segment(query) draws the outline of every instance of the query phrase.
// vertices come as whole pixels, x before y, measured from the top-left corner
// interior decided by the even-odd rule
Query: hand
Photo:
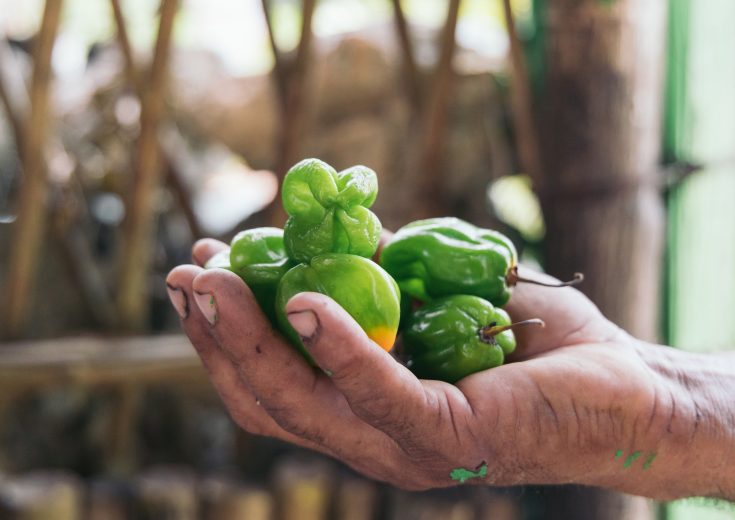
[[[573,288],[553,289],[519,284],[507,308],[514,320],[540,317],[548,327],[518,330],[519,346],[510,364],[469,376],[455,385],[418,379],[370,340],[352,318],[330,298],[313,292],[296,295],[287,305],[288,316],[322,371],[314,370],[271,328],[246,285],[232,272],[189,265],[174,268],[167,280],[171,297],[182,318],[182,326],[198,352],[223,402],[238,425],[252,433],[275,437],[334,456],[366,475],[408,490],[452,486],[460,482],[505,485],[532,483],[578,483],[601,486],[663,499],[695,494],[730,496],[733,490],[721,486],[725,473],[732,477],[733,455],[723,456],[720,413],[709,398],[693,399],[682,366],[693,367],[703,361],[677,357],[686,354],[636,341],[603,317],[587,298]],[[206,239],[195,244],[193,255],[198,266],[226,245]],[[698,457],[715,457],[707,467],[685,455],[694,449]],[[723,370],[729,389],[735,391],[735,370]],[[719,480],[711,476],[714,465],[721,469]],[[721,438],[713,449],[712,438]]]

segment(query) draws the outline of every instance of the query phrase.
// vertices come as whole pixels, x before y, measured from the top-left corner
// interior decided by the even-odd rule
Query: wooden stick
[[[178,5],[178,0],[162,0],[158,35],[148,81],[142,94],[141,127],[138,141],[135,171],[135,180],[131,197],[128,204],[128,215],[124,231],[124,242],[118,291],[118,304],[122,326],[129,330],[138,330],[143,327],[147,310],[147,295],[145,279],[149,269],[155,217],[154,202],[161,178],[161,163],[157,133],[164,106],[164,94],[167,75],[171,37],[173,22]]]
[[[394,24],[402,54],[402,71],[408,94],[410,103],[415,115],[420,113],[422,102],[422,93],[419,80],[419,75],[415,59],[415,54],[409,32],[408,26],[403,8],[400,0],[392,0],[394,11]]]
[[[203,234],[191,201],[191,197],[187,190],[180,173],[175,167],[163,148],[159,152],[162,157],[163,167],[166,173],[165,179],[167,184],[176,197],[194,239],[202,238]],[[133,56],[119,0],[111,0],[117,31],[117,38],[124,58],[126,79],[139,97],[141,99],[141,91],[137,73],[138,69]]]
[[[110,0],[116,27],[116,35],[124,61],[126,77],[132,88],[138,92],[139,88],[137,70],[133,56],[132,49],[129,39],[121,6],[119,0]]]
[[[104,280],[90,253],[88,245],[81,228],[75,223],[69,223],[76,220],[75,215],[63,214],[65,210],[68,214],[68,206],[62,206],[54,215],[52,230],[60,245],[71,274],[75,279],[86,302],[89,310],[96,322],[106,328],[116,321],[116,311],[106,288]],[[0,97],[4,97],[8,114],[12,114],[13,129],[18,149],[22,150],[23,141],[21,119],[12,105],[3,84],[2,67],[0,63]],[[73,177],[74,190],[70,196],[83,197],[81,182],[75,171]],[[44,171],[48,171],[44,153],[42,159],[42,167]],[[30,103],[27,97],[23,101],[25,106]],[[45,143],[44,149],[48,147],[49,143]],[[62,147],[61,142],[56,145]]]
[[[536,186],[540,186],[543,173],[537,126],[533,113],[533,98],[523,49],[516,28],[510,0],[503,0],[504,15],[508,33],[510,48],[512,86],[511,95],[512,114],[515,131],[516,145],[522,170],[530,177]]]
[[[425,188],[423,202],[419,208],[423,216],[429,216],[441,198],[444,190],[442,159],[444,147],[443,142],[446,132],[446,116],[454,74],[452,63],[456,46],[455,34],[461,0],[450,0],[445,24],[442,35],[440,54],[433,80],[431,92],[426,109],[424,125],[424,137],[420,165],[425,177],[424,184]]]
[[[282,55],[278,47],[275,37],[275,33],[272,18],[270,14],[270,0],[261,0],[261,3],[268,32],[269,39],[273,55],[274,61],[273,73],[279,97],[279,101],[281,105],[281,110],[285,111],[287,97],[288,71]]]
[[[30,113],[23,132],[23,145],[21,160],[24,172],[19,198],[18,220],[14,226],[5,294],[4,313],[6,321],[5,334],[9,337],[16,337],[21,334],[26,323],[34,286],[38,258],[43,240],[46,214],[46,200],[47,185],[43,159],[43,152],[49,124],[49,94],[51,78],[51,55],[59,24],[62,0],[46,0],[40,29],[33,51],[33,73],[30,91]]]

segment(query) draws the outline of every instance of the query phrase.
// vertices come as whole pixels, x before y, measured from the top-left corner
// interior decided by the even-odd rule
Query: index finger
[[[209,259],[217,253],[228,248],[228,245],[218,240],[210,238],[205,238],[197,241],[192,248],[192,259],[196,265],[203,267]]]

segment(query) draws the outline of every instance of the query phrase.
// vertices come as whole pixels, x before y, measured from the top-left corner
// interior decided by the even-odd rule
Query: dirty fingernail
[[[212,325],[215,325],[218,319],[216,302],[213,294],[209,293],[201,293],[194,291],[194,298],[197,304],[197,305],[207,321]]]
[[[309,310],[289,313],[287,317],[291,325],[303,340],[310,340],[316,333],[319,323],[315,313]]]
[[[173,306],[181,319],[185,319],[188,315],[188,301],[186,293],[181,289],[173,286],[167,283],[167,292]]]

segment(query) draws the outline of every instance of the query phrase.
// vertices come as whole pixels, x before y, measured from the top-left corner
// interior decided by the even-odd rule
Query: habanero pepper
[[[235,236],[231,242],[230,248],[215,255],[206,263],[205,268],[212,268],[217,267],[231,270],[241,278],[246,283],[253,293],[261,308],[272,324],[276,324],[275,298],[279,280],[296,264],[288,258],[285,249],[282,229],[270,227],[262,227],[242,231]]]
[[[498,306],[504,305],[510,298],[512,287],[521,282],[550,285],[518,276],[517,253],[512,242],[499,232],[478,227],[458,218],[445,217],[415,221],[398,230],[391,241],[382,250],[380,264],[398,283],[401,291],[421,301],[427,301],[439,297],[457,294],[465,294],[479,296]],[[559,287],[579,283],[583,276],[577,272],[573,281],[550,286]]]
[[[307,262],[315,256],[327,253],[347,253],[370,258],[377,249],[382,227],[376,215],[368,209],[376,200],[378,188],[377,177],[374,171],[364,166],[355,166],[339,172],[323,161],[316,159],[305,159],[291,168],[285,176],[282,187],[282,200],[284,208],[289,216],[284,228],[284,238],[287,254],[297,262]]]
[[[396,337],[400,315],[400,294],[397,284],[379,265],[366,258],[354,255],[330,253],[313,257],[309,263],[300,264],[288,271],[279,282],[276,298],[276,311],[278,327],[296,349],[313,365],[313,360],[306,350],[300,338],[288,321],[286,314],[286,304],[295,295],[302,292],[319,292],[332,298],[351,315],[371,339],[387,352],[392,348]]]
[[[455,295],[433,300],[412,313],[407,320],[407,325],[403,332],[403,353],[406,358],[408,368],[419,378],[439,380],[454,383],[471,374],[502,365],[506,356],[515,350],[516,340],[511,328],[519,325],[536,324],[543,325],[543,321],[535,319],[512,323],[507,313],[484,299],[470,295]]]

